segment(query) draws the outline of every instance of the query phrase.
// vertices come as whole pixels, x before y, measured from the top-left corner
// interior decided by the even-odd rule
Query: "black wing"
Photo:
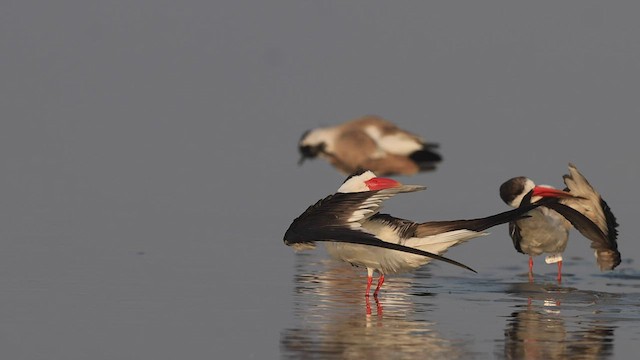
[[[381,191],[368,191],[370,192],[346,193],[336,193],[321,200],[307,209],[300,217],[296,218],[287,230],[284,236],[285,245],[302,244],[311,244],[317,241],[327,241],[359,244],[373,246],[420,255],[446,262],[476,272],[468,266],[439,255],[417,249],[383,241],[373,235],[360,230],[360,225],[350,220],[355,212],[363,210],[361,205]]]
[[[536,204],[524,204],[517,208],[486,217],[466,220],[436,221],[426,222],[418,225],[414,236],[421,237],[440,234],[446,232],[464,229],[479,232],[498,225],[515,221],[527,215],[525,214],[542,204],[534,203]]]
[[[522,236],[520,231],[520,227],[518,225],[516,221],[514,221],[509,223],[509,233],[515,248],[518,252],[525,254],[521,247]]]
[[[419,224],[416,223],[410,220],[398,218],[392,216],[388,214],[375,214],[369,219],[371,222],[378,223],[382,224],[392,229],[397,234],[400,239],[407,239],[413,237],[415,237],[416,229]]]
[[[529,205],[529,206],[505,212],[488,217],[468,220],[438,221],[427,222],[420,224],[404,219],[396,218],[387,214],[377,214],[371,217],[371,220],[386,224],[394,229],[402,240],[414,237],[424,237],[462,229],[480,232],[494,226],[509,222],[509,232],[513,241],[514,246],[518,252],[524,253],[521,248],[520,243],[522,239],[519,227],[516,220],[520,218],[526,217],[525,213],[540,205]]]
[[[607,234],[610,240],[615,243],[617,248],[617,237],[618,233],[617,228],[619,225],[616,218],[611,211],[611,210],[607,203],[603,199],[599,199],[601,200],[601,206],[603,209],[605,216],[607,227]]]
[[[598,264],[601,270],[612,270],[621,263],[621,255],[617,248],[617,243],[615,239],[606,235],[594,222],[578,211],[566,205],[556,202],[549,202],[543,205],[559,213],[564,217],[585,237],[591,241],[591,248],[596,249],[596,256]]]
[[[609,227],[609,236],[593,221],[577,210],[560,202],[554,198],[543,198],[534,204],[542,205],[559,213],[567,220],[585,237],[592,242],[591,247],[596,250],[596,256],[598,264],[601,270],[612,270],[621,263],[621,255],[617,249],[617,240],[616,242],[617,231],[615,228],[617,225],[615,218],[608,208],[606,202],[602,201]],[[522,204],[531,205],[532,190],[523,199]]]

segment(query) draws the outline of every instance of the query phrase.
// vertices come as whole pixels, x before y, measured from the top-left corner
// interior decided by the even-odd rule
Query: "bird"
[[[370,170],[381,176],[392,175],[413,175],[422,171],[434,170],[437,164],[442,161],[441,155],[435,151],[439,144],[426,142],[419,136],[401,129],[393,123],[377,115],[366,115],[335,126],[321,127],[305,131],[298,142],[298,147],[301,157],[299,161],[300,166],[306,159],[321,157],[328,161],[337,169],[347,175],[361,169]]]
[[[365,296],[369,296],[374,272],[378,272],[379,276],[374,296],[378,295],[386,274],[393,274],[411,271],[435,259],[447,262],[475,272],[468,266],[441,256],[449,248],[476,237],[488,235],[484,230],[494,226],[512,221],[544,203],[540,202],[523,205],[515,209],[487,217],[468,220],[434,221],[420,223],[379,213],[382,202],[398,194],[423,190],[427,188],[419,185],[405,185],[393,179],[378,176],[370,170],[360,170],[349,176],[335,193],[320,200],[311,206],[291,223],[284,236],[284,243],[298,250],[313,248],[318,240],[324,242],[330,256],[357,267],[367,268],[367,283]],[[573,196],[564,192],[548,194],[550,196]]]
[[[570,228],[574,227],[592,242],[591,246],[595,251],[596,260],[601,271],[614,269],[622,261],[617,242],[617,221],[608,205],[573,164],[569,163],[569,174],[564,175],[563,179],[566,186],[565,190],[559,190],[547,185],[537,185],[530,179],[524,176],[514,177],[504,182],[500,187],[500,198],[510,206],[516,208],[528,203],[537,201],[541,195],[553,193],[559,194],[557,202],[549,202],[528,212],[527,216],[509,222],[509,233],[515,248],[518,252],[529,255],[529,279],[533,280],[533,257],[543,254],[548,254],[545,259],[547,264],[557,263],[558,270],[557,281],[561,283],[563,254],[567,246]],[[574,195],[568,197],[561,194],[562,192]],[[533,195],[525,199],[525,194]]]

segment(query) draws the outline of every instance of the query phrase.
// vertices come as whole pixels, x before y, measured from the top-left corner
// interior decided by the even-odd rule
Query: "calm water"
[[[640,296],[637,292],[639,274],[623,272],[617,275],[578,277],[568,272],[562,284],[557,284],[553,272],[538,274],[533,283],[515,269],[497,268],[493,275],[454,277],[436,275],[427,267],[412,275],[389,278],[379,299],[363,297],[365,274],[319,255],[299,254],[296,258],[292,308],[295,318],[293,324],[282,330],[280,340],[281,350],[284,358],[326,357],[356,359],[480,358],[535,359],[585,359],[610,358],[626,353],[640,337]],[[574,258],[571,267],[592,266],[588,261]],[[590,287],[603,291],[585,290]]]

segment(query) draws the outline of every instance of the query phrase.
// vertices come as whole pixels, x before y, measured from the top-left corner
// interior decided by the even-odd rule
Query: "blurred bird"
[[[427,143],[418,136],[399,128],[394,124],[378,116],[369,115],[335,126],[318,128],[306,131],[302,136],[298,145],[301,156],[299,164],[303,163],[305,159],[311,159],[319,156],[327,160],[336,168],[344,173],[349,174],[361,169],[370,170],[379,175],[390,175],[394,174],[411,175],[421,171],[434,170],[438,162],[442,161],[441,156],[433,150],[439,146],[434,143]]]
[[[569,163],[569,175],[562,176],[567,187],[563,190],[557,190],[547,185],[535,185],[531,179],[522,176],[509,179],[500,186],[500,195],[503,201],[513,207],[527,206],[543,197],[554,194],[561,199],[556,202],[546,201],[545,206],[538,207],[527,213],[527,217],[523,217],[509,223],[509,232],[517,251],[529,255],[529,275],[531,280],[533,275],[533,257],[544,253],[549,254],[545,260],[547,264],[558,263],[557,281],[561,281],[563,253],[567,245],[569,232],[572,225],[586,237],[592,241],[591,247],[594,249],[597,262],[601,271],[614,269],[621,261],[617,243],[617,222],[608,205],[574,165]],[[562,193],[570,193],[571,197],[563,196]],[[526,199],[525,194],[533,194]]]
[[[310,207],[291,224],[284,236],[284,243],[298,249],[313,248],[316,241],[324,241],[329,254],[336,259],[358,266],[367,268],[368,278],[365,296],[369,296],[373,272],[376,271],[380,274],[374,296],[377,295],[384,281],[384,275],[411,271],[435,259],[454,264],[473,271],[467,266],[441,256],[447,249],[470,239],[488,234],[483,231],[491,227],[518,219],[522,215],[542,204],[542,202],[522,206],[516,209],[488,217],[469,220],[439,221],[419,223],[379,213],[383,201],[401,193],[425,190],[425,186],[413,185],[404,185],[392,179],[377,177],[372,171],[359,171],[348,177],[336,193],[325,198]],[[562,192],[548,194],[550,195],[567,197],[572,195]]]

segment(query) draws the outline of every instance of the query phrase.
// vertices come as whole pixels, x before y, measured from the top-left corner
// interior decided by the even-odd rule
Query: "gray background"
[[[634,233],[639,201],[638,120],[640,113],[640,7],[605,4],[597,1],[514,3],[507,2],[427,3],[302,1],[252,2],[220,1],[4,1],[0,7],[0,227],[0,350],[6,358],[207,358],[225,356],[272,358],[278,355],[279,330],[292,321],[290,294],[295,255],[282,244],[282,236],[292,219],[313,202],[336,190],[344,177],[321,160],[297,166],[296,142],[305,129],[344,121],[368,113],[381,115],[441,146],[444,161],[438,171],[400,180],[429,186],[427,191],[391,200],[385,208],[394,215],[420,220],[480,217],[506,209],[496,193],[499,185],[511,176],[526,175],[541,183],[561,186],[567,163],[573,161],[609,202],[620,222],[620,247],[624,258],[634,258],[640,247]],[[483,272],[503,260],[526,267],[526,258],[514,252],[505,228],[495,228],[492,236],[449,251],[448,255]],[[591,257],[584,239],[571,242],[568,253]],[[455,267],[434,264],[433,282],[439,273],[468,275]]]

